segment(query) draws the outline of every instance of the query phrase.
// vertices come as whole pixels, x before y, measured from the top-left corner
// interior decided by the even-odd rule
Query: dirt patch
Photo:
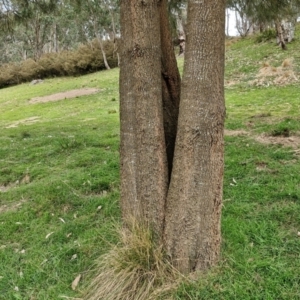
[[[291,136],[287,137],[279,136],[273,136],[261,135],[255,137],[255,140],[263,144],[267,144],[281,145],[285,147],[290,147],[294,149],[298,149],[300,146],[300,136]]]
[[[77,89],[58,93],[42,97],[36,97],[29,100],[30,105],[31,104],[41,103],[52,102],[67,99],[74,98],[82,96],[94,94],[100,91],[99,89],[93,88],[84,88],[82,89]]]
[[[237,80],[226,80],[224,84],[225,84],[225,87],[230,87],[235,85],[239,83],[239,81]]]
[[[244,130],[226,130],[225,128],[224,134],[227,136],[238,136],[249,135],[249,132],[248,132]]]
[[[285,147],[290,147],[296,150],[296,152],[299,152],[300,144],[300,136],[296,135],[288,136],[290,137],[278,136],[270,136],[265,134],[259,135],[256,136],[251,134],[251,133],[244,130],[224,130],[225,136],[250,136],[256,141],[263,144],[270,145],[281,145]]]
[[[27,201],[25,199],[21,199],[20,201],[7,204],[0,205],[0,214],[3,213],[8,212],[15,211],[21,208],[22,204],[23,204]]]
[[[1,186],[0,184],[0,192],[7,192],[10,188],[10,186]]]
[[[250,118],[255,119],[257,119],[269,117],[271,116],[271,113],[267,112],[269,113],[262,113],[251,116]]]
[[[35,116],[33,117],[32,117],[25,119],[17,121],[14,122],[7,126],[6,128],[14,128],[19,126],[20,125],[29,125],[37,122],[40,118],[41,117]]]

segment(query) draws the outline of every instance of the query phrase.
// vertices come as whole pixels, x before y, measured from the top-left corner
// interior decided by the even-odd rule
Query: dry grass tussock
[[[298,81],[298,79],[293,70],[293,59],[291,58],[287,58],[289,59],[285,59],[279,67],[275,67],[271,65],[267,62],[264,62],[261,68],[256,76],[257,77],[254,81],[250,82],[254,85],[259,86],[267,86],[271,84],[282,85],[293,83]]]
[[[183,278],[168,262],[161,246],[156,244],[150,230],[132,221],[130,227],[119,229],[120,242],[107,253],[100,257],[97,268],[98,274],[92,283],[84,299],[89,300],[143,300],[166,299],[172,299],[172,291],[176,288]]]

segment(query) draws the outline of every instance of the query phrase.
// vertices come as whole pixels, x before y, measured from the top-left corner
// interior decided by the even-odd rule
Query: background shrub
[[[267,29],[258,35],[257,36],[255,40],[257,44],[258,43],[265,42],[276,39],[276,31],[273,29]]]
[[[37,62],[32,59],[28,59],[20,63],[5,64],[0,66],[0,88],[25,82],[28,82],[34,79],[40,79],[58,76],[77,76],[105,69],[103,57],[100,48],[98,40],[93,40],[91,43],[79,46],[76,51],[63,51],[59,53],[48,53],[43,55]],[[113,42],[109,41],[104,41],[103,43],[108,63],[111,68],[117,67],[118,63],[117,58],[117,54],[115,51]]]

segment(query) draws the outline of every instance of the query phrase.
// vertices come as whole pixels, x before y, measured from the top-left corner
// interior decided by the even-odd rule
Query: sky
[[[226,14],[229,13],[229,35],[231,36],[235,36],[239,35],[236,29],[236,21],[235,12],[232,10],[228,10],[227,9]],[[226,27],[224,28],[227,28],[227,17],[226,20]]]

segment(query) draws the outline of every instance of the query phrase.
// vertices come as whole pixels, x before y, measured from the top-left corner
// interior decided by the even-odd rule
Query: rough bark
[[[162,51],[162,96],[163,106],[164,126],[168,164],[169,177],[173,169],[172,168],[176,136],[180,97],[180,87],[181,81],[174,50],[168,15],[167,4],[167,0],[162,0],[160,10],[161,45]]]
[[[163,124],[161,68],[161,44],[160,39],[159,0],[121,0],[122,7],[127,6],[127,17],[123,11],[122,18],[131,19],[131,35],[127,35],[127,22],[123,20],[122,38],[121,75],[120,83],[121,103],[121,131],[127,128],[127,133],[132,125],[127,122],[134,122],[130,137],[134,144],[134,155],[127,152],[132,150],[125,132],[121,135],[121,180],[123,189],[121,202],[127,213],[122,212],[125,220],[133,215],[138,217],[140,221],[146,222],[154,231],[158,237],[162,236],[164,217],[164,210],[167,190],[168,178],[167,162]],[[132,77],[132,91],[127,90],[127,96],[122,95],[128,74]],[[130,173],[127,168],[133,166],[134,179],[130,180],[124,178]],[[136,189],[135,198],[131,199],[129,194],[131,189]],[[122,158],[127,155],[131,158],[132,164]],[[129,182],[130,186],[124,186],[123,180]],[[130,73],[125,74],[129,67]],[[134,107],[133,111],[128,107]]]
[[[130,52],[132,51],[134,43],[132,39],[127,39],[133,35],[133,26],[130,11],[127,10],[127,5],[126,1],[121,1],[120,13],[121,24],[124,24],[121,28],[121,37],[120,41],[121,47],[120,76],[120,157],[120,165],[121,185],[120,189],[121,193],[121,208],[123,219],[125,220],[132,216],[133,217],[139,218],[139,203],[137,198],[136,179],[136,163],[135,130],[136,126],[135,113],[136,105],[133,91],[134,87],[134,80],[133,75],[134,67],[132,62]]]
[[[220,247],[220,220],[222,197],[223,163],[223,134],[225,110],[223,81],[224,67],[225,7],[225,0],[216,1],[212,0],[203,1],[189,0],[188,8],[187,41],[180,104],[179,120],[173,167],[166,208],[165,247],[174,264],[181,272],[186,273],[196,270],[204,270],[218,262]]]

